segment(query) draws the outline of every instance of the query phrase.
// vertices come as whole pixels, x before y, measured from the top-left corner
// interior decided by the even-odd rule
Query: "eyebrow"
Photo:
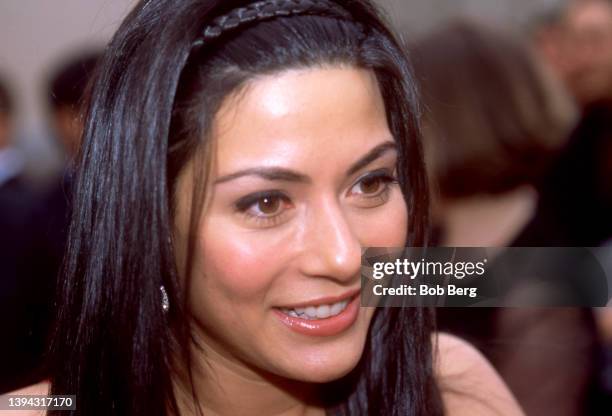
[[[289,169],[277,167],[255,167],[238,171],[221,177],[215,180],[214,184],[220,184],[245,176],[257,176],[266,180],[275,181],[281,181],[307,183],[311,183],[311,178],[308,176]],[[349,167],[346,174],[348,177],[370,164],[391,150],[397,151],[397,145],[394,141],[388,140],[376,146]]]

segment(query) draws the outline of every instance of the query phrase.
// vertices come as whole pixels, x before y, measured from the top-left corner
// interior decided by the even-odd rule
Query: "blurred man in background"
[[[560,6],[550,12],[536,24],[533,32],[535,43],[542,54],[551,65],[564,82],[578,103],[583,107],[600,100],[612,98],[612,0],[570,0],[562,2]]]
[[[612,0],[569,0],[564,2],[536,25],[533,34],[538,49],[564,83],[581,108],[581,119],[565,149],[541,187],[542,195],[536,220],[537,227],[532,227],[530,239],[537,233],[556,231],[556,237],[550,244],[569,246],[600,246],[612,238],[612,147],[611,143],[612,133]]]

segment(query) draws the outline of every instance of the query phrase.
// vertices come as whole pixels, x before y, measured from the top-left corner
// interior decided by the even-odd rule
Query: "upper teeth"
[[[290,309],[286,308],[281,309],[283,312],[291,316],[306,319],[322,319],[337,315],[345,309],[349,302],[347,299],[346,300],[332,304],[327,304],[315,306],[310,306],[302,308],[294,308]]]

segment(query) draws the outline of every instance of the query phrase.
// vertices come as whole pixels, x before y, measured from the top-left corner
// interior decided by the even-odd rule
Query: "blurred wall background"
[[[458,16],[466,16],[482,18],[488,21],[496,21],[503,25],[515,27],[520,27],[527,23],[532,17],[549,10],[564,2],[564,0],[376,0],[385,7],[400,29],[409,35],[417,35],[451,17]]]
[[[25,152],[29,175],[36,179],[44,179],[52,172],[61,168],[61,150],[49,137],[46,121],[46,99],[45,82],[50,71],[64,59],[77,52],[104,45],[136,0],[1,0],[0,5],[0,73],[10,80],[13,93],[17,97],[18,113],[16,129],[17,145]],[[503,25],[520,27],[532,16],[564,0],[377,0],[385,7],[393,21],[409,37],[415,36],[453,16],[459,15],[474,16],[499,22]]]

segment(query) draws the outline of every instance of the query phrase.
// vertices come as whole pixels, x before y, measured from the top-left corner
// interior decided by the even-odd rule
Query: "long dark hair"
[[[398,42],[369,1],[293,0],[244,1],[152,0],[140,2],[120,26],[100,63],[87,112],[85,132],[75,187],[74,207],[58,307],[58,322],[51,349],[52,394],[77,394],[77,408],[73,415],[164,415],[168,408],[178,414],[172,383],[175,368],[170,358],[179,354],[189,364],[191,338],[187,298],[179,289],[179,273],[172,242],[173,206],[176,177],[190,159],[202,182],[194,187],[191,224],[193,228],[206,200],[206,182],[210,175],[212,141],[209,137],[211,123],[222,100],[256,75],[275,73],[289,68],[328,65],[349,65],[374,70],[384,99],[388,122],[400,149],[399,176],[410,218],[407,245],[426,244],[428,194],[419,138],[417,97],[407,61]],[[329,412],[339,414],[432,415],[441,413],[441,402],[432,371],[431,316],[426,309],[380,309],[375,313],[362,359],[350,375],[329,385]],[[162,283],[166,287],[171,306],[170,314],[164,315],[159,294]],[[185,272],[189,274],[194,240],[189,243]]]

